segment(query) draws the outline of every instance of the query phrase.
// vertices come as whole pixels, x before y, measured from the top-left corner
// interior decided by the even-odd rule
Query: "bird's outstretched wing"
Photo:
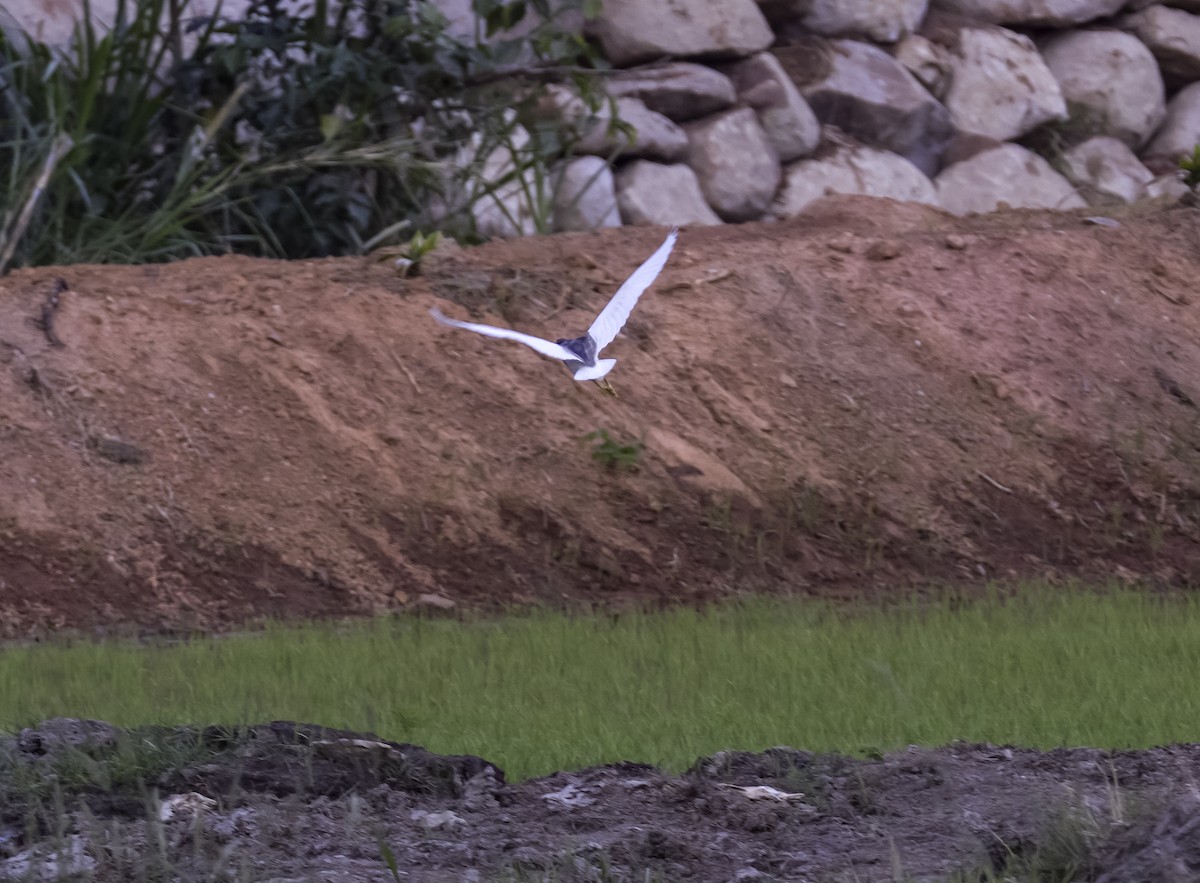
[[[678,229],[673,228],[664,242],[621,286],[590,327],[588,333],[596,343],[597,352],[604,349],[617,336],[642,293],[650,286],[662,270],[677,239]]]
[[[578,356],[556,343],[530,335],[504,328],[474,323],[465,322],[449,318],[435,308],[430,310],[431,314],[440,324],[461,328],[492,337],[517,341],[526,345],[543,355],[564,361],[578,361]]]

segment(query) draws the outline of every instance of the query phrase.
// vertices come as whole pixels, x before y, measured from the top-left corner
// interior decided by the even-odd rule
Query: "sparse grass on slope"
[[[1142,746],[1200,738],[1200,603],[1118,591],[1102,594],[1031,590],[1012,600],[993,599],[956,609],[944,604],[846,609],[809,601],[762,600],[706,610],[591,618],[545,614],[476,622],[383,620],[349,626],[276,627],[254,637],[196,641],[170,646],[83,643],[11,647],[0,652],[0,723],[11,727],[58,714],[93,717],[124,725],[161,722],[246,722],[285,718],[363,730],[441,751],[477,753],[497,762],[517,778],[618,759],[652,761],[676,770],[715,750],[784,744],[815,750],[864,751],[964,739],[1047,747],[1059,745]]]

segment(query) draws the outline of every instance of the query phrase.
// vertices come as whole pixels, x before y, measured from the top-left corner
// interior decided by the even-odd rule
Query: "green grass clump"
[[[498,763],[516,778],[619,759],[649,761],[678,771],[700,755],[726,748],[758,749],[781,744],[821,751],[861,752],[964,739],[1047,747],[1066,745],[1133,747],[1197,739],[1200,729],[1200,602],[1119,591],[1096,593],[1035,591],[962,605],[913,603],[898,607],[841,607],[810,601],[758,600],[706,609],[578,618],[549,613],[468,622],[384,619],[347,626],[271,627],[260,635],[145,646],[126,643],[75,643],[8,647],[0,653],[0,722],[12,727],[56,714],[93,717],[124,725],[151,723],[243,723],[282,718],[375,732],[445,753],[474,752]]]

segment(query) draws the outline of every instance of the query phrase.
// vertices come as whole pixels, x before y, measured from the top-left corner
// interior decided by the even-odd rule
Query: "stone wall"
[[[637,139],[614,139],[601,119],[561,173],[554,204],[556,224],[568,230],[627,224],[706,224],[789,217],[827,193],[865,194],[923,202],[960,214],[1010,207],[1068,208],[1183,196],[1177,160],[1200,142],[1200,0],[721,0],[603,0],[603,14],[586,27],[618,71],[606,80],[620,118],[635,127]],[[83,0],[10,0],[0,10],[0,25],[20,27],[64,43]],[[519,205],[521,187],[508,188],[508,212],[483,212],[477,219],[485,235],[517,235],[528,225],[487,218],[531,217],[533,208]],[[469,0],[436,0],[463,34],[473,30]],[[552,93],[553,113],[581,114],[580,101],[560,88]],[[91,0],[100,19],[110,14],[116,0]],[[233,14],[246,0],[225,0],[222,11]],[[216,0],[191,0],[200,12]]]
[[[622,115],[640,135],[632,144],[585,144],[596,155],[620,149],[613,175],[595,174],[596,159],[575,159],[559,188],[560,226],[567,229],[624,224],[706,224],[789,217],[827,193],[867,194],[928,203],[961,215],[1010,207],[1071,208],[1183,196],[1177,160],[1200,142],[1200,0],[1167,0],[1163,3],[1116,0],[757,0],[604,0],[602,17],[589,26],[610,62],[623,69],[608,82]]]

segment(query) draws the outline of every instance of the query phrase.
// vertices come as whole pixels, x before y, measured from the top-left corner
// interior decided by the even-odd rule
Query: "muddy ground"
[[[1127,883],[1195,880],[1200,861],[1199,744],[1130,752],[1067,749],[1045,752],[967,743],[936,750],[914,748],[874,759],[815,754],[788,748],[702,757],[684,775],[670,776],[652,767],[627,762],[508,785],[501,770],[478,757],[442,757],[370,736],[279,722],[233,731],[219,729],[120,731],[106,724],[59,719],[0,743],[4,803],[0,807],[0,879],[174,880],[373,881],[745,881],[1088,880]]]
[[[620,281],[660,243],[664,230],[624,229],[435,251],[414,279],[370,258],[289,263],[228,257],[144,267],[70,267],[22,271],[0,280],[0,638],[230,629],[261,619],[554,605],[575,609],[692,602],[763,590],[846,598],[985,586],[991,580],[1079,578],[1188,589],[1200,582],[1200,214],[1190,208],[1127,207],[1099,226],[1080,214],[1010,213],[962,221],[922,207],[838,198],[791,222],[683,230],[678,249],[614,346],[616,400],[523,348],[435,325],[428,308],[555,337],[580,333]],[[297,725],[120,734],[105,726],[55,723],[0,744],[0,878],[390,880],[389,853],[401,880],[1192,880],[1200,873],[1198,746],[1112,753],[1082,748],[1044,753],[968,744],[860,760],[787,750],[703,760],[682,777],[629,763],[513,784],[482,759],[439,759],[414,748]]]

